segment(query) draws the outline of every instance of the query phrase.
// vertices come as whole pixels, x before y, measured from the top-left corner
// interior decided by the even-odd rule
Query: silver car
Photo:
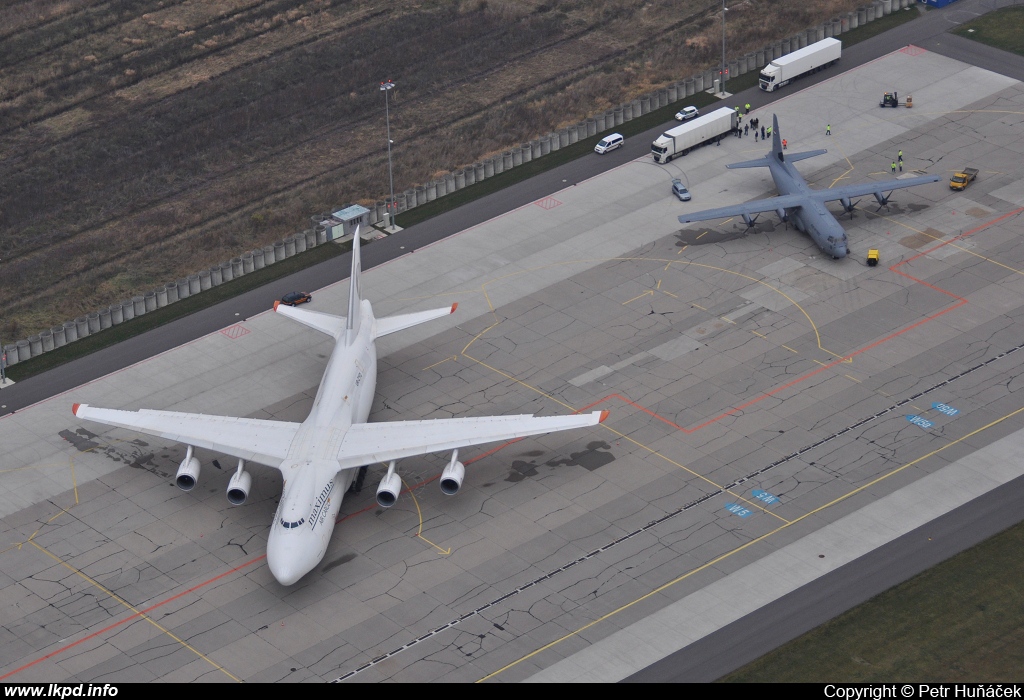
[[[691,194],[681,180],[677,179],[672,179],[672,193],[681,201],[691,201]]]
[[[686,106],[674,116],[677,121],[686,121],[698,116],[699,112],[698,108],[691,106]]]

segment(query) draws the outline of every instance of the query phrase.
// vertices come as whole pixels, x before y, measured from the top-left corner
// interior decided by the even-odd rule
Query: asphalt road
[[[1019,505],[1024,497],[1024,478],[1019,478],[837,569],[659,661],[622,682],[712,682],[898,584],[1016,524],[1022,517]]]
[[[16,411],[100,377],[269,309],[281,294],[294,290],[314,290],[346,278],[350,267],[349,257],[345,255],[309,268],[121,343],[20,382],[0,391],[0,415]],[[434,242],[642,156],[648,152],[652,141],[674,121],[627,139],[624,147],[603,156],[591,154],[414,226],[365,248],[363,252],[363,269],[369,269]],[[749,102],[755,110],[795,90],[800,90],[911,43],[920,45],[943,34],[950,25],[947,10],[928,12],[918,19],[845,50],[840,64],[774,93],[764,93],[755,87],[735,94],[727,104],[742,105]],[[986,47],[978,48],[973,42],[962,40],[969,48],[957,47],[959,53],[970,49],[975,52],[964,59],[1006,75],[1007,63]],[[960,0],[960,10],[991,5],[993,0]],[[1022,68],[1015,77],[1024,79]]]
[[[1024,493],[1024,480],[1019,479],[972,502],[781,599],[632,676],[629,682],[712,681],[884,590],[1024,519],[1024,512],[1016,507]],[[343,255],[129,340],[21,382],[0,392],[0,415],[20,409],[266,310],[282,293],[295,289],[314,290],[348,277],[349,257]],[[533,201],[646,154],[654,138],[665,129],[664,125],[628,139],[624,147],[602,157],[592,154],[417,225],[363,249],[363,268],[369,269]],[[728,103],[762,107],[782,97],[910,44],[1024,81],[1024,59],[945,33],[953,26],[994,8],[994,0],[962,0],[947,8],[929,11],[914,21],[846,49],[839,65],[771,95],[754,88],[736,94]]]
[[[894,586],[1024,520],[1019,504],[1024,495],[1024,479],[1017,479],[836,570],[634,674],[623,682],[712,682]],[[911,44],[1024,82],[1024,58],[946,32],[950,29],[994,8],[993,0],[962,0],[944,9],[927,12],[922,17],[844,51],[843,71],[853,62],[859,64]],[[1018,3],[1001,2],[1000,7]]]

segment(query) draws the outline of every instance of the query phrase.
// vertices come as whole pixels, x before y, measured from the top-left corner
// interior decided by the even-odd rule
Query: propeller
[[[788,231],[788,222],[789,218],[787,212],[783,208],[779,208],[775,212],[779,218],[781,223],[786,224],[786,228]]]
[[[889,199],[893,193],[891,190],[888,194],[883,197],[880,192],[873,192],[875,198],[879,204],[879,207],[875,211],[879,211],[884,205],[888,211],[888,205]]]
[[[760,212],[752,218],[744,212],[741,216],[748,228],[753,227],[756,223],[760,215]]]
[[[855,209],[858,204],[859,204],[860,200],[851,203],[850,199],[846,197],[842,197],[840,201],[845,211],[849,213],[851,217],[851,221],[854,217]]]

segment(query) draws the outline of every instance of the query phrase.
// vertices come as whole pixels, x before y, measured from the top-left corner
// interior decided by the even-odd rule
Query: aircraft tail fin
[[[360,283],[361,266],[360,247],[360,228],[358,224],[353,239],[349,304],[348,313],[346,318],[345,339],[346,346],[352,345],[360,327],[360,304],[361,300]]]
[[[772,155],[776,157],[780,161],[785,159],[783,155],[782,141],[778,124],[777,115],[773,114],[772,141]]]

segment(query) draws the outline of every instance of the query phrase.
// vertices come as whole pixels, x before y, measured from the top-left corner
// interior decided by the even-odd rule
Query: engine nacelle
[[[227,489],[227,498],[230,503],[237,506],[245,503],[251,488],[252,480],[251,474],[243,469],[234,473],[229,481]]]
[[[382,479],[378,487],[376,494],[376,501],[381,507],[388,508],[392,506],[396,503],[401,492],[402,483],[400,477],[395,471],[395,463],[391,461],[388,472]]]
[[[176,474],[175,483],[179,489],[186,492],[191,491],[196,485],[200,471],[200,463],[198,459],[193,456],[193,448],[189,446],[185,457],[178,469]]]
[[[443,471],[439,483],[442,492],[447,495],[454,495],[460,490],[465,474],[465,468],[463,464],[457,460],[458,450],[454,451],[450,462]]]

